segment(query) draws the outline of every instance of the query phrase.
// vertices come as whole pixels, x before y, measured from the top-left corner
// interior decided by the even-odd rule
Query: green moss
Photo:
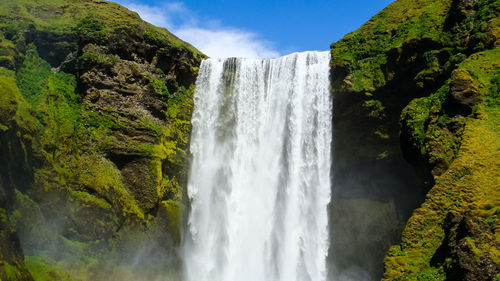
[[[170,233],[173,240],[178,244],[180,243],[181,235],[181,225],[182,215],[184,207],[180,202],[169,200],[165,201],[162,201],[161,204],[162,209],[165,211],[165,215],[167,226],[168,233]]]
[[[21,106],[18,111],[18,124],[25,125],[30,120],[37,125],[37,129],[40,130],[42,149],[48,152],[53,152],[54,147],[61,143],[66,139],[73,135],[79,122],[80,114],[80,106],[78,101],[79,97],[75,93],[76,81],[73,75],[60,72],[56,73],[52,73],[50,69],[50,65],[39,57],[35,47],[30,44],[23,66],[16,74],[16,83],[24,98],[16,96],[15,89],[10,96],[11,100],[15,100],[17,104]],[[36,117],[39,120],[35,120],[29,110],[28,106],[23,104],[25,99],[33,107],[39,108]],[[25,126],[20,127],[30,130],[32,129]],[[13,85],[8,87],[13,89]]]
[[[203,55],[165,30],[141,21],[138,15],[114,3],[106,1],[78,1],[69,3],[62,0],[0,0],[0,65],[8,68],[0,67],[0,134],[7,137],[24,152],[24,162],[33,172],[33,182],[24,187],[36,202],[15,192],[25,209],[14,209],[12,217],[16,223],[32,224],[30,237],[39,242],[26,253],[34,255],[26,259],[36,280],[70,280],[69,276],[84,277],[98,258],[101,263],[104,258],[96,255],[113,247],[113,241],[131,225],[137,225],[138,231],[146,232],[152,224],[152,214],[161,207],[158,200],[173,199],[164,203],[168,229],[179,244],[182,207],[179,203],[185,183],[188,144],[191,127],[190,119],[193,106],[192,96],[194,88],[178,87],[186,81],[172,81],[172,72],[168,69],[157,69],[153,74],[149,68],[140,66],[141,54],[136,62],[128,62],[115,54],[118,47],[132,37],[146,52],[153,51],[164,52],[181,51],[183,57],[178,60],[189,70]],[[158,94],[155,98],[164,103],[167,110],[165,118],[152,118],[147,115],[137,117],[111,104],[107,106],[95,103],[91,93],[78,93],[88,78],[79,72],[88,67],[106,75],[120,67],[110,68],[128,63],[137,67],[131,71],[138,77],[137,84],[153,90]],[[139,207],[141,199],[129,185],[125,169],[129,163],[136,164],[152,175],[144,187],[156,189],[157,195],[146,212]],[[51,48],[62,46],[67,51],[81,56],[75,60],[66,61],[61,65],[50,65],[54,59]],[[52,219],[65,221],[52,230]],[[57,245],[58,253],[48,250],[52,244]],[[32,44],[25,46],[27,38],[37,46]],[[13,168],[18,159],[10,159]],[[159,61],[165,54],[157,53]],[[38,225],[29,220],[39,219]],[[75,75],[60,70],[74,71]],[[35,209],[37,216],[30,214]],[[57,61],[65,59],[57,56]]]
[[[6,130],[8,128],[7,126],[17,112],[17,100],[16,96],[19,95],[19,91],[15,83],[15,80],[11,77],[4,76],[0,75],[0,91],[3,93],[0,96],[0,124],[4,123],[2,124],[2,130]]]
[[[423,58],[426,64],[424,68],[416,75],[414,79],[420,87],[423,87],[424,82],[430,81],[434,81],[434,78],[439,75],[442,71],[438,56],[442,52],[438,50],[433,50],[423,54]]]
[[[134,123],[134,127],[141,129],[145,129],[149,131],[154,132],[157,138],[159,139],[164,135],[165,127],[155,122],[148,119],[139,119]]]
[[[43,258],[35,256],[25,256],[25,263],[29,271],[33,277],[35,281],[51,281],[55,280],[64,281],[70,281],[79,280],[73,278],[66,272],[60,268],[55,266],[49,265]]]
[[[166,160],[163,164],[163,168],[167,173],[160,182],[159,187],[159,195],[163,198],[178,200],[182,199],[183,189],[181,183],[187,176],[187,153],[191,129],[191,123],[190,121],[193,108],[193,101],[194,85],[188,89],[180,87],[179,91],[169,96],[167,103],[167,120],[166,127],[162,129],[162,134],[160,140],[161,145],[157,146],[150,146],[148,150],[150,154]]]
[[[84,205],[89,207],[98,206],[103,209],[111,209],[112,206],[105,200],[102,198],[100,198],[88,193],[88,192],[70,190],[71,194],[75,199],[84,204]]]
[[[156,43],[161,42],[161,35],[157,32],[153,30],[148,30],[144,32],[144,37],[146,41],[152,43]]]
[[[1,265],[3,265],[3,268],[7,277],[7,281],[16,281],[21,279],[22,277],[22,275],[17,267],[13,266],[6,262],[5,262]]]
[[[108,67],[112,66],[117,62],[119,58],[117,55],[107,54],[106,55],[105,50],[97,51],[94,49],[89,49],[81,55],[79,58],[79,62],[81,63],[90,64],[97,64],[104,65]]]
[[[386,69],[389,50],[399,48],[415,39],[427,38],[431,40],[439,41],[444,38],[440,28],[444,21],[451,2],[447,0],[435,1],[417,1],[402,0],[394,2],[367,22],[358,30],[345,36],[342,40],[332,45],[332,65],[349,68],[353,79],[352,90],[357,92],[372,91],[377,88],[384,86],[390,78]],[[435,61],[429,63],[435,66]]]
[[[5,67],[10,69],[14,69],[16,67],[17,61],[19,58],[19,53],[16,46],[12,40],[17,40],[17,37],[10,37],[10,34],[7,34],[8,31],[9,30],[5,31],[6,34],[2,34],[1,27],[2,29],[2,25],[0,22],[0,67]],[[11,25],[8,25],[7,27],[7,28]]]
[[[0,23],[7,27],[10,22],[21,22],[24,24],[17,26],[10,27],[15,30],[6,34],[19,34],[21,30],[26,30],[30,25],[35,27],[36,29],[58,34],[71,34],[76,33],[80,35],[82,40],[106,40],[111,34],[121,32],[121,30],[133,30],[142,36],[146,33],[146,40],[153,38],[157,43],[164,45],[174,46],[188,50],[196,56],[203,57],[201,53],[189,44],[182,41],[165,29],[154,26],[141,20],[138,14],[127,9],[115,3],[106,1],[98,2],[80,1],[72,2],[69,7],[66,0],[45,0],[41,1],[27,0],[5,0],[0,3]]]
[[[20,90],[23,95],[28,102],[33,105],[38,105],[47,89],[47,80],[51,73],[50,69],[50,65],[39,57],[35,46],[31,43],[28,47],[25,59],[23,63],[23,67],[17,72],[16,77],[17,83]]]
[[[7,70],[4,70],[7,76],[0,75],[0,91],[3,95],[0,95],[0,130],[7,130],[9,127],[9,123],[13,121],[17,123],[18,126],[28,131],[34,132],[36,127],[40,128],[38,120],[35,119],[30,112],[31,108],[23,98],[17,85],[15,80]]]
[[[405,59],[404,54],[409,51],[415,53],[405,61],[400,62],[408,65],[417,62],[426,62],[422,64],[418,63],[412,71],[417,70],[414,80],[418,87],[424,87],[425,83],[432,82],[441,74],[451,70],[459,63],[465,59],[464,52],[476,52],[492,47],[496,37],[492,30],[496,30],[494,20],[500,13],[498,1],[492,0],[482,0],[475,4],[478,11],[469,15],[455,26],[449,28],[445,25],[452,2],[451,0],[425,1],[398,0],[392,3],[357,30],[347,35],[341,40],[331,45],[332,59],[332,66],[348,69],[351,78],[348,84],[348,89],[357,92],[373,91],[385,85],[394,78],[393,67],[396,60]],[[418,53],[430,48],[435,48],[436,50]],[[417,45],[420,41],[422,46]]]
[[[446,280],[446,277],[442,268],[428,268],[417,275],[417,281],[442,281]]]
[[[84,203],[92,203],[96,204],[104,209],[109,209],[109,203],[101,199],[106,198],[112,202],[116,202],[125,217],[132,215],[140,218],[144,218],[144,214],[139,208],[131,195],[124,186],[120,171],[108,160],[97,155],[83,155],[76,161],[68,164],[68,173],[64,177],[70,179],[77,178],[76,183],[81,186],[92,188],[101,198],[74,191],[73,192],[77,199]]]
[[[14,68],[15,64],[15,59],[11,56],[4,56],[0,55],[0,66],[10,68]]]
[[[368,100],[364,102],[363,107],[369,110],[369,116],[371,117],[380,119],[384,117],[386,115],[384,114],[385,108],[380,100]]]
[[[60,72],[52,74],[47,78],[47,93],[45,99],[45,103],[39,107],[40,112],[44,114],[40,119],[44,125],[43,135],[41,138],[41,143],[45,151],[53,153],[61,147],[63,143],[73,144],[67,148],[76,149],[76,143],[72,141],[68,143],[67,141],[74,136],[80,125],[81,105],[79,104],[78,97],[75,93],[76,83],[74,76]]]
[[[443,161],[444,163],[444,167],[448,167],[451,163],[455,157],[458,152],[460,146],[461,140],[460,134],[456,135],[452,133],[445,129],[448,124],[452,122],[448,121],[441,121],[450,119],[445,116],[440,116],[445,118],[439,118],[437,124],[433,124],[429,126],[428,130],[425,135],[425,149],[428,153],[429,161],[432,163]],[[465,123],[462,119],[461,126]]]
[[[102,41],[105,40],[109,32],[107,28],[105,28],[105,24],[100,20],[96,18],[92,15],[88,15],[81,19],[76,25],[76,31],[80,38],[84,40]]]
[[[415,210],[404,231],[399,252],[405,254],[396,254],[396,247],[392,247],[385,260],[385,269],[384,280],[430,280],[441,280],[443,276],[441,270],[445,271],[456,262],[447,258],[440,264],[431,264],[431,259],[442,244],[445,234],[443,223],[447,214],[451,212],[461,214],[469,212],[479,221],[484,221],[493,231],[500,228],[499,221],[493,218],[496,214],[496,209],[492,206],[500,206],[500,173],[497,168],[500,164],[498,154],[500,150],[500,139],[498,135],[498,125],[500,121],[500,106],[489,103],[485,98],[477,106],[477,117],[472,116],[463,118],[464,127],[460,142],[447,135],[443,136],[443,124],[449,124],[450,120],[439,108],[427,105],[429,124],[422,136],[422,130],[417,134],[424,137],[425,150],[431,152],[431,157],[447,159],[438,153],[448,151],[458,152],[455,159],[449,164],[449,168],[440,176],[436,178],[436,184],[429,192],[425,201],[419,209]],[[497,73],[500,51],[494,49],[473,55],[459,65],[474,79],[481,97],[489,96]],[[484,232],[481,237],[466,237],[477,265],[481,257],[487,256],[498,265],[500,260],[500,254],[496,246],[500,239],[499,234],[494,237]]]
[[[182,189],[178,181],[175,176],[170,179],[167,177],[163,177],[159,189],[158,193],[161,199],[162,198],[169,198],[175,201],[179,201],[179,203],[182,199],[183,194],[182,193]]]
[[[8,222],[8,218],[7,214],[5,210],[0,208],[0,222],[3,224],[7,224]]]
[[[49,161],[51,168],[58,176],[52,179],[58,180],[59,188],[65,187],[69,189],[74,198],[84,204],[94,204],[108,210],[111,206],[103,198],[117,203],[125,216],[132,215],[140,217],[144,216],[130,195],[124,187],[120,173],[112,163],[97,156],[78,156],[81,151],[81,145],[83,141],[79,136],[91,135],[96,134],[101,143],[106,140],[105,136],[110,132],[106,130],[127,128],[127,124],[118,121],[117,115],[114,111],[102,114],[84,110],[80,102],[80,98],[76,91],[76,78],[72,75],[61,72],[52,73],[48,64],[38,56],[36,49],[32,46],[22,68],[16,75],[18,85],[24,91],[22,96],[31,101],[32,105],[37,107],[37,119],[43,126],[39,127],[39,142],[34,149],[39,149],[41,154]],[[97,191],[101,198],[89,194],[83,191],[70,189],[68,185],[76,183],[81,186],[91,187]],[[6,101],[4,105],[13,104],[13,110],[2,110],[2,112],[16,112],[15,104],[22,97],[15,97],[15,92],[11,95],[2,95],[2,99],[11,96],[11,102]],[[15,89],[15,85],[4,83],[5,85]],[[46,173],[43,169],[37,172],[41,175]],[[37,177],[44,182],[46,177]],[[52,185],[41,183],[48,188]]]
[[[42,244],[46,239],[46,233],[42,230],[44,222],[45,224],[45,219],[40,209],[39,205],[30,198],[30,197],[16,189],[15,192],[15,197],[13,205],[14,210],[10,216],[10,220],[17,230],[21,230],[26,233],[31,232],[38,235],[38,239]]]
[[[439,129],[448,124],[442,124],[443,119],[437,119],[433,120],[434,116],[435,116],[442,111],[442,106],[450,90],[449,82],[444,85],[434,94],[428,97],[420,98],[412,100],[407,107],[404,108],[401,114],[401,126],[405,131],[409,133],[409,138],[415,151],[417,151],[422,155],[426,155],[429,151],[426,145],[426,138],[433,135],[435,138],[440,134]],[[437,126],[435,122],[441,120],[441,126]],[[428,133],[430,131],[433,133]]]
[[[152,78],[151,83],[153,86],[155,93],[157,93],[159,95],[165,96],[169,96],[169,92],[165,85],[162,81],[154,79],[153,80]]]
[[[82,122],[85,127],[98,129],[103,131],[104,134],[108,130],[119,130],[126,129],[130,128],[130,125],[120,119],[118,112],[113,111],[103,112],[104,111],[97,112],[88,110],[82,111]]]
[[[499,106],[500,104],[500,70],[498,70],[491,80],[491,86],[489,92],[489,94],[486,99],[487,101],[488,106],[492,107]]]

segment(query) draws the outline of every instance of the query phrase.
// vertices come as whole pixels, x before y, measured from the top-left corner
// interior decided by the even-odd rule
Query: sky
[[[346,34],[357,29],[374,15],[394,0],[329,0],[252,0],[241,1],[231,0],[149,0],[114,0],[118,3],[136,12],[145,20],[157,26],[164,27],[181,39],[191,44],[210,57],[227,57],[272,58],[295,52],[314,50],[328,50],[331,43],[338,41]]]

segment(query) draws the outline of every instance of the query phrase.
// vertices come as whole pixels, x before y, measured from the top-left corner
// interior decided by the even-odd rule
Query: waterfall
[[[276,59],[207,59],[202,62],[196,84],[195,105],[192,121],[193,128],[191,142],[193,159],[188,186],[188,194],[191,201],[191,209],[183,245],[185,281],[324,281],[326,277],[326,258],[328,250],[328,221],[327,206],[330,201],[331,138],[332,134],[332,105],[329,89],[329,52],[296,53]]]

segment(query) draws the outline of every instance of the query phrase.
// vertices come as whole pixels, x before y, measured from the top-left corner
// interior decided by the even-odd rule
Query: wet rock
[[[24,262],[24,258],[19,239],[16,232],[10,223],[5,210],[1,208],[0,209],[0,280],[13,281],[21,280],[22,281],[29,281],[34,280],[26,268]]]

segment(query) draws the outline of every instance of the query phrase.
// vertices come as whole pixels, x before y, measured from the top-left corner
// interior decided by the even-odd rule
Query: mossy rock
[[[11,225],[8,218],[7,213],[4,209],[0,208],[0,243],[2,246],[0,249],[0,279],[8,281],[26,280],[28,281],[33,280],[33,278],[26,268],[24,262],[24,258],[17,233]]]
[[[181,241],[182,221],[182,215],[185,208],[182,204],[177,201],[167,200],[169,201],[161,201],[161,207],[159,213],[160,221],[165,225],[167,233],[170,233],[174,243],[179,245]]]
[[[0,2],[0,139],[0,203],[8,207],[10,215],[30,256],[30,269],[42,280],[53,278],[64,280],[69,276],[84,279],[93,279],[89,274],[98,259],[101,264],[108,256],[113,262],[107,263],[106,270],[130,264],[125,258],[136,254],[151,241],[159,241],[165,255],[157,258],[156,267],[161,272],[161,262],[178,259],[173,248],[179,244],[180,236],[179,224],[168,214],[162,227],[159,211],[164,200],[180,201],[185,195],[191,114],[193,109],[194,82],[203,54],[167,31],[142,21],[136,13],[109,1],[77,1],[69,4],[64,1],[8,1]],[[121,259],[112,255],[119,252]]]
[[[71,277],[67,272],[60,268],[47,264],[45,260],[41,257],[35,256],[26,256],[25,261],[26,265],[29,270],[35,281],[50,281],[54,280],[67,281],[78,281],[82,279],[80,279]]]
[[[436,185],[430,190],[424,203],[414,212],[403,233],[401,245],[391,248],[385,260],[385,271],[384,280],[424,280],[433,276],[439,279],[454,280],[494,280],[500,267],[500,237],[496,234],[499,227],[498,215],[500,176],[498,169],[499,164],[500,139],[498,135],[498,127],[500,115],[500,109],[497,103],[487,102],[497,94],[495,88],[500,58],[498,48],[471,55],[467,60],[462,62],[452,78],[467,82],[468,86],[473,85],[479,101],[475,106],[473,114],[462,118],[463,130],[455,158],[440,176],[436,176]],[[423,133],[425,149],[433,151],[433,128]],[[440,120],[442,112],[438,110],[432,118]],[[442,126],[436,121],[430,121],[428,126]]]

